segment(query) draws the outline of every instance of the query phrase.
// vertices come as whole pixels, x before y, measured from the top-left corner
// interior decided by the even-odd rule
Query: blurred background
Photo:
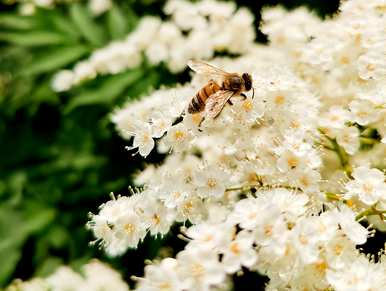
[[[50,86],[53,74],[62,68],[71,68],[73,64],[89,55],[92,51],[126,35],[135,27],[138,20],[145,15],[162,15],[164,1],[148,0],[137,0],[115,1],[109,10],[98,16],[91,15],[85,2],[60,3],[53,9],[38,8],[31,16],[20,15],[19,5],[12,0],[7,0],[0,3],[0,288],[6,286],[15,278],[27,279],[33,276],[45,276],[61,264],[68,264],[76,269],[91,258],[98,258],[116,268],[128,282],[130,274],[140,276],[143,271],[144,261],[165,254],[173,255],[184,247],[184,243],[176,238],[177,226],[173,234],[161,239],[148,238],[137,250],[127,252],[123,257],[109,258],[95,246],[88,246],[93,237],[85,227],[90,211],[97,212],[97,207],[108,200],[110,192],[128,195],[131,175],[143,167],[144,160],[127,152],[124,147],[128,143],[119,137],[110,121],[109,115],[114,108],[131,98],[142,96],[163,85],[170,85],[188,80],[189,73],[171,74],[163,65],[155,67],[144,65],[138,69],[126,71],[116,75],[102,76],[63,93],[55,93]],[[247,6],[254,14],[258,42],[265,42],[266,38],[258,30],[261,6],[282,4],[290,9],[300,6],[307,6],[324,18],[337,12],[339,1],[307,0],[280,1],[268,0],[239,0],[237,6]],[[260,290],[264,278],[246,274],[234,279],[248,284],[234,284]],[[155,154],[148,156],[147,163],[159,163],[164,157]]]

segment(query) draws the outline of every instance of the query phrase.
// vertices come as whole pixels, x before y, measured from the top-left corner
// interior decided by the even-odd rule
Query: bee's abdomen
[[[210,96],[220,90],[220,86],[216,83],[214,81],[210,81],[207,85],[200,89],[191,101],[188,108],[188,113],[191,113],[190,114],[199,112],[203,111],[205,107],[206,101]]]

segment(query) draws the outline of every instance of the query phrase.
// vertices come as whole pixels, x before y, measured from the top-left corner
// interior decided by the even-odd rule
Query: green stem
[[[341,165],[346,174],[351,178],[352,170],[351,166],[349,162],[349,158],[347,154],[342,147],[339,146],[335,139],[328,138],[332,145],[332,146],[338,157]]]
[[[366,137],[362,136],[361,135],[360,140],[362,144],[370,145],[374,145],[380,142],[379,141],[379,140],[369,137]]]
[[[339,201],[341,200],[341,196],[338,194],[330,192],[326,192],[325,195],[328,200],[333,201]]]
[[[373,215],[380,215],[383,219],[383,214],[385,214],[386,212],[386,210],[378,210],[374,207],[371,207],[359,213],[356,217],[356,219],[357,221],[365,217],[367,217]]]
[[[331,151],[334,151],[337,155],[340,162],[341,166],[345,172],[349,177],[351,177],[352,169],[349,162],[349,158],[347,154],[342,147],[340,147],[335,138],[330,138],[327,134],[322,131],[324,130],[319,129],[319,132],[330,142],[331,146],[323,144],[323,147]]]

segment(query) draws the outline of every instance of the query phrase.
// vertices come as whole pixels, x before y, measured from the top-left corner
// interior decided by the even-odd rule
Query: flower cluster
[[[51,275],[45,278],[35,278],[29,281],[16,280],[5,290],[10,291],[39,291],[62,290],[82,290],[93,291],[106,290],[129,291],[129,288],[122,278],[120,274],[106,265],[96,260],[94,260],[82,266],[82,272],[78,273],[66,266],[61,266]]]
[[[151,65],[157,65],[163,62],[173,72],[179,72],[184,70],[189,59],[211,59],[215,52],[226,51],[232,53],[244,53],[252,47],[255,36],[252,14],[246,9],[241,8],[237,10],[234,4],[209,0],[193,3],[183,0],[169,0],[164,7],[164,11],[169,20],[163,21],[158,17],[150,16],[142,18],[135,30],[128,35],[124,40],[112,42],[107,46],[97,50],[87,59],[77,63],[72,70],[63,70],[57,73],[53,81],[53,88],[57,91],[65,91],[85,80],[94,78],[100,74],[115,74],[138,66],[142,61],[144,54]]]
[[[185,249],[177,255],[176,259],[166,258],[159,263],[145,267],[145,277],[138,282],[137,290],[162,290],[162,286],[169,286],[170,290],[209,290],[211,286],[225,286],[230,289],[229,282],[225,281],[226,276],[241,271],[242,267],[268,275],[271,280],[266,290],[287,290],[286,287],[291,286],[291,290],[325,290],[331,286],[338,290],[368,290],[369,286],[379,291],[386,282],[386,276],[382,270],[386,267],[384,263],[372,264],[355,250],[355,245],[364,243],[369,232],[356,221],[353,211],[346,206],[326,211],[320,215],[308,213],[309,198],[305,194],[297,193],[281,188],[258,191],[256,197],[245,198],[235,203],[232,210],[225,208],[216,210],[214,219],[190,227],[184,234],[190,240]],[[364,268],[369,267],[376,270],[377,278],[375,283],[363,273],[359,272],[354,268]],[[356,278],[360,280],[361,285],[357,286]],[[353,269],[347,270],[348,264]]]
[[[65,3],[71,3],[71,0],[61,0],[63,1],[57,0],[20,0],[20,5],[19,9],[21,14],[26,15],[30,15],[34,13],[36,9],[36,7],[40,7],[44,8],[49,9],[53,8],[56,4]],[[88,0],[88,6],[93,16],[98,16],[102,14],[110,9],[112,5],[112,0]]]
[[[132,143],[128,148],[145,157],[155,148],[159,153],[170,153],[161,166],[150,165],[134,179],[140,190],[129,197],[119,196],[101,206],[100,212],[92,216],[88,225],[97,239],[110,255],[120,255],[128,248],[135,248],[147,234],[164,236],[175,222],[190,222],[193,226],[180,230],[189,244],[174,258],[167,258],[146,267],[144,278],[138,278],[137,290],[196,290],[231,289],[230,275],[240,273],[244,268],[267,275],[270,279],[266,290],[333,290],[342,291],[383,290],[386,283],[386,257],[380,254],[376,262],[359,251],[358,246],[365,244],[368,237],[385,227],[386,197],[385,169],[386,101],[384,66],[386,59],[384,40],[386,22],[384,1],[378,0],[344,2],[340,14],[324,22],[303,9],[287,12],[279,7],[264,10],[262,30],[268,34],[270,45],[254,46],[237,59],[215,58],[211,63],[229,72],[250,73],[253,79],[254,95],[246,91],[247,97],[235,96],[231,98],[233,105],[226,105],[216,119],[204,118],[206,113],[188,114],[186,108],[195,94],[209,80],[204,76],[195,74],[190,83],[175,88],[161,89],[142,99],[115,111],[112,118],[120,134]],[[361,222],[365,220],[370,224],[367,228]]]

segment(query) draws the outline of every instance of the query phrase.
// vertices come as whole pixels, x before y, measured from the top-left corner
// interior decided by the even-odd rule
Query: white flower
[[[51,291],[50,287],[44,279],[39,278],[35,278],[31,280],[24,282],[20,281],[16,281],[8,288],[6,288],[10,290],[31,291]]]
[[[151,64],[156,65],[160,63],[162,61],[168,58],[169,53],[166,45],[162,43],[155,42],[151,44],[148,47],[145,52],[146,56],[150,62]]]
[[[260,246],[267,249],[271,250],[274,254],[281,255],[285,252],[286,244],[288,236],[287,228],[287,224],[284,219],[280,214],[277,208],[273,207],[271,208],[267,207],[266,209],[262,209],[258,218],[258,224],[254,231],[255,238],[255,242]]]
[[[231,222],[236,224],[239,223],[241,227],[245,229],[252,230],[259,224],[259,216],[261,212],[261,206],[257,203],[256,199],[248,198],[250,199],[243,199],[236,203],[233,213],[229,218]]]
[[[165,116],[161,115],[163,114],[157,114],[159,115],[155,115],[151,120],[152,134],[153,137],[158,138],[162,137],[164,134],[164,133],[168,131],[172,124],[171,120]]]
[[[355,154],[358,150],[360,146],[359,135],[359,131],[356,127],[352,126],[350,127],[346,127],[339,131],[336,137],[336,139],[339,145],[343,147],[347,153],[351,155]]]
[[[94,16],[97,16],[101,14],[110,9],[112,4],[110,0],[90,0],[89,2],[89,6],[91,11]]]
[[[118,272],[112,269],[108,266],[96,260],[92,260],[92,261],[82,267],[85,278],[85,282],[76,288],[77,289],[88,291],[111,289],[119,291],[129,291],[129,288]]]
[[[132,147],[127,147],[128,150],[131,150],[137,148],[141,156],[146,157],[151,151],[154,147],[155,143],[152,137],[152,129],[150,125],[146,123],[142,123],[136,130],[134,134],[134,138]]]
[[[37,6],[44,7],[48,7],[53,6],[55,1],[53,0],[35,0],[33,1]]]
[[[339,106],[334,106],[329,109],[329,111],[320,119],[319,123],[321,127],[335,129],[339,129],[343,128],[345,124],[349,119],[349,112],[341,107]]]
[[[163,21],[158,17],[146,16],[141,18],[136,28],[122,40],[112,42],[92,53],[90,57],[77,63],[72,70],[75,76],[73,84],[63,87],[63,91],[86,80],[95,78],[98,74],[117,74],[128,69],[139,66],[142,60],[142,55],[146,56],[151,65],[155,65],[164,62],[172,73],[182,72],[186,67],[189,59],[210,59],[216,51],[222,51],[227,50],[234,53],[242,53],[248,51],[252,48],[255,37],[253,22],[253,15],[245,7],[235,11],[235,5],[230,3],[223,3],[215,1],[204,1],[192,3],[184,0],[168,0],[164,8],[167,20]],[[90,0],[89,5],[93,14],[98,16],[111,7],[111,0]],[[44,6],[48,6],[55,0],[38,0],[44,2]]]
[[[190,58],[207,59],[221,69],[231,72],[252,74],[255,95],[244,100],[237,96],[232,97],[233,107],[227,103],[218,119],[208,119],[199,127],[206,111],[189,115],[185,109],[195,95],[210,79],[203,74],[192,74],[191,82],[169,89],[156,90],[148,96],[127,104],[113,113],[113,121],[124,139],[134,138],[132,148],[139,148],[140,154],[148,154],[157,141],[159,151],[169,156],[159,164],[150,166],[134,180],[144,187],[131,197],[121,197],[105,204],[97,215],[92,216],[89,226],[109,255],[121,254],[129,247],[136,247],[147,233],[155,236],[166,234],[175,221],[192,226],[181,231],[188,245],[173,259],[167,259],[146,268],[145,278],[139,279],[138,290],[218,290],[230,288],[225,276],[246,269],[268,275],[270,282],[266,290],[357,290],[383,290],[386,264],[374,262],[366,257],[362,264],[359,248],[375,230],[367,230],[355,219],[363,216],[371,224],[371,209],[384,210],[386,202],[384,167],[385,146],[377,141],[385,135],[385,59],[385,17],[381,17],[386,8],[382,0],[350,1],[343,3],[340,13],[324,21],[302,8],[289,12],[279,7],[264,12],[262,28],[270,40],[267,46],[252,45],[254,37],[253,16],[245,9],[236,9],[236,5],[208,0],[193,2],[182,0],[169,0],[165,7],[165,20],[146,17],[124,41],[115,42],[93,53],[86,62],[99,74],[117,73],[139,63],[144,54],[154,64],[163,63],[172,72],[182,72]],[[237,52],[241,57],[223,57],[210,60],[219,51]],[[335,140],[349,156],[345,157],[328,143],[328,139]],[[360,148],[361,134],[375,143],[371,146]],[[377,279],[371,280],[361,274],[367,267]],[[360,263],[360,275],[350,267]],[[132,55],[137,62],[130,63]],[[383,224],[378,222],[375,226],[381,228]]]
[[[116,237],[127,247],[133,248],[137,246],[140,240],[144,238],[146,234],[146,229],[144,223],[138,215],[132,212],[133,211],[129,209],[119,217],[118,217],[114,225],[114,232]]]
[[[173,126],[169,129],[169,130],[165,138],[166,138],[165,142],[175,151],[182,151],[187,149],[192,138],[191,134],[185,126],[181,123],[178,124]]]
[[[307,204],[309,200],[308,196],[302,193],[293,192],[283,188],[277,188],[265,192],[263,197],[267,200],[274,200],[273,203],[279,208],[280,212],[284,214],[287,220],[295,220],[306,212],[307,208]]]
[[[386,283],[386,277],[384,272],[380,269],[378,264],[370,263],[366,257],[361,256],[352,261],[346,262],[345,267],[340,269],[334,270],[328,269],[327,272],[326,277],[328,281],[333,287],[336,291],[360,291],[383,290]]]
[[[179,276],[185,280],[189,290],[195,290],[206,291],[210,289],[209,287],[214,284],[218,284],[224,281],[225,277],[225,271],[219,260],[218,255],[211,250],[207,250],[195,247],[191,247],[181,252],[177,255],[177,259],[179,266],[178,272]]]
[[[172,291],[176,291],[185,289],[187,287],[182,280],[178,279],[178,264],[177,260],[170,258],[166,258],[157,265],[149,265],[145,267],[145,277],[141,280],[139,280],[136,290],[141,291],[163,291],[167,290]]]
[[[201,248],[216,249],[223,247],[227,242],[231,240],[231,236],[232,236],[234,232],[233,227],[225,224],[224,225],[218,224],[210,224],[204,223],[202,224],[194,225],[188,229],[186,233],[188,237],[193,238],[192,245],[196,245]]]
[[[82,284],[84,280],[81,275],[75,272],[70,268],[65,266],[61,266],[51,275],[47,278],[46,277],[46,281],[52,290],[58,291],[61,290],[69,290],[78,288]]]
[[[298,171],[304,167],[304,158],[300,156],[297,155],[297,154],[290,150],[283,150],[285,151],[281,152],[279,157],[277,161],[277,167],[280,171],[284,173],[288,173],[290,171]]]
[[[304,191],[304,192],[311,193],[313,192],[316,193],[319,191],[319,184],[321,180],[321,176],[319,172],[314,170],[307,170],[309,171],[299,172],[299,173],[295,175],[293,182],[292,182],[294,186],[298,187]]]
[[[222,263],[227,273],[232,273],[236,272],[241,269],[241,266],[244,266],[248,268],[252,267],[257,261],[257,256],[256,251],[253,247],[253,239],[250,233],[244,231],[239,233],[238,233],[236,238],[229,243],[225,248],[223,252],[223,256]]]
[[[342,229],[342,231],[346,234],[348,238],[358,245],[364,244],[367,240],[368,234],[368,230],[361,225],[360,223],[355,220],[355,213],[351,209],[344,205],[342,205],[339,210],[335,210],[334,214],[336,222],[339,224]]]
[[[379,118],[380,112],[376,110],[375,110],[374,106],[370,101],[364,100],[353,100],[349,105],[350,110],[352,115],[352,120],[356,122],[361,125],[366,125],[370,123],[374,122]]]
[[[96,72],[94,68],[89,62],[85,61],[81,62],[79,62],[74,68],[74,83],[78,83],[82,81],[94,78],[96,76]]]
[[[173,212],[169,211],[164,205],[153,200],[149,198],[148,201],[145,201],[146,204],[141,206],[144,210],[144,221],[148,226],[151,235],[156,235],[158,234],[163,235],[167,234],[174,220]]]
[[[45,278],[35,278],[29,281],[23,282],[21,280],[17,280],[6,290],[36,291],[54,291],[77,290],[91,291],[100,290],[105,290],[109,288],[118,291],[129,291],[129,287],[123,280],[120,274],[106,265],[94,259],[88,263],[82,266],[82,269],[80,273],[75,272],[74,270],[66,266],[61,266],[55,270],[51,275]]]
[[[354,180],[349,181],[345,186],[346,190],[345,197],[349,198],[357,196],[362,202],[368,205],[372,205],[378,201],[386,199],[386,185],[384,181],[385,177],[383,173],[377,169],[373,169],[366,167],[361,166],[354,169],[352,176],[353,176]]]
[[[52,87],[54,91],[59,92],[65,91],[70,89],[73,83],[74,79],[74,74],[72,71],[68,70],[62,70],[55,74],[53,79],[52,82]]]
[[[198,186],[197,191],[200,197],[214,197],[221,198],[222,195],[224,195],[227,185],[228,175],[218,167],[214,166],[206,167],[197,172],[195,176],[195,180]]]

